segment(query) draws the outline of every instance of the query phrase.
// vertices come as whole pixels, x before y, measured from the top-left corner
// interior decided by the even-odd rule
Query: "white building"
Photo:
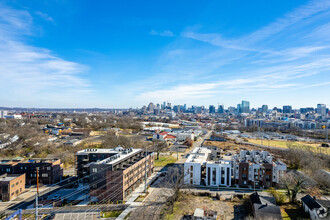
[[[202,147],[200,148],[195,148],[190,155],[184,164],[184,180],[185,184],[195,185],[218,186],[231,186],[231,164],[229,160],[215,160],[217,161],[210,160],[212,150]]]
[[[14,114],[15,115],[5,115],[4,118],[8,118],[9,120],[9,118],[14,119],[23,119],[22,115],[18,115]]]
[[[190,132],[174,132],[169,134],[172,134],[170,135],[176,136],[177,141],[183,141],[187,140],[187,138],[191,140],[194,140],[194,133]]]
[[[234,155],[228,154],[219,157],[217,149],[202,147],[194,149],[184,164],[184,183],[188,185],[200,185],[218,187],[216,186],[221,186],[225,187],[234,184],[241,186],[270,187],[279,183],[281,176],[285,174],[287,167],[282,161],[274,161],[272,155],[266,151],[253,151],[241,150],[239,154]]]
[[[8,112],[5,110],[0,110],[0,118],[5,118],[3,117],[7,116]]]
[[[309,213],[310,217],[311,220],[323,220],[330,219],[329,210],[328,210],[330,206],[330,202],[326,200],[317,200],[309,195],[307,195],[302,198],[301,199],[305,213]]]

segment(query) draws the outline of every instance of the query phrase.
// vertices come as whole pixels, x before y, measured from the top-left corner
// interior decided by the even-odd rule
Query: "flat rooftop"
[[[206,162],[209,156],[210,153],[211,155],[211,150],[202,147],[198,147],[194,149],[193,150],[186,161],[188,163],[202,163]]]
[[[30,159],[24,159],[20,160],[14,159],[6,159],[0,160],[0,165],[4,165],[6,164],[11,165],[9,164],[26,163],[52,163],[60,159],[57,159],[53,158],[55,159],[43,158],[32,158]]]
[[[0,176],[0,182],[2,181],[7,181],[5,182],[10,181],[11,181],[20,176],[24,174],[4,174]]]
[[[99,154],[108,153],[116,154],[119,152],[114,149],[103,149],[93,148],[91,149],[86,149],[78,151],[76,154],[81,155],[86,155],[92,153],[101,153]]]
[[[121,152],[116,151],[117,154],[116,154],[105,159],[100,161],[96,162],[96,164],[113,164],[118,162],[123,159],[130,157],[135,154],[142,151],[142,149],[136,149],[130,148],[132,149],[127,149],[127,151],[119,151]]]

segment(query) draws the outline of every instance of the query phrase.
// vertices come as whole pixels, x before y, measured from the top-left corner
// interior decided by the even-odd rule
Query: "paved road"
[[[146,219],[151,220],[156,220],[160,219],[161,212],[166,204],[168,200],[173,194],[173,190],[164,186],[164,181],[165,177],[159,177],[155,183],[150,186],[149,191],[148,189],[149,194],[143,202],[143,203],[138,205],[138,206],[130,215],[128,219],[131,220],[142,220]],[[194,143],[192,147],[187,151],[186,155],[191,153],[192,150],[196,147],[200,147],[203,143],[205,139],[209,139],[212,133],[211,129],[207,134]],[[186,158],[182,157],[172,166],[176,166],[180,167],[185,162]],[[167,170],[166,166],[163,170]]]

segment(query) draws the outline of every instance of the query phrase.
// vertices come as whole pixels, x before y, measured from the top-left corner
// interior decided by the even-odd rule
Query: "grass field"
[[[274,140],[270,140],[250,139],[246,139],[248,142],[256,144],[261,144],[267,146],[283,148],[288,148],[288,144],[289,144],[293,147],[294,147],[305,150],[310,150],[314,152],[322,153],[326,154],[330,154],[330,148],[320,147],[321,144],[312,143],[295,141],[286,141]]]
[[[176,157],[169,155],[160,155],[158,160],[155,159],[154,162],[154,166],[157,167],[163,167],[169,164],[174,163],[177,161]]]

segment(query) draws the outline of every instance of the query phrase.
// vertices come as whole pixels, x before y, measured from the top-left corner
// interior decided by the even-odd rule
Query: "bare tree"
[[[167,148],[168,146],[166,142],[157,140],[158,141],[153,141],[153,142],[152,146],[150,150],[154,152],[156,152],[157,156],[156,160],[159,160],[159,156],[160,152]]]
[[[289,173],[282,177],[282,181],[281,181],[284,186],[286,190],[286,194],[288,197],[290,202],[292,203],[296,203],[297,199],[297,194],[301,191],[304,181],[295,175],[291,173]]]
[[[176,166],[170,167],[167,174],[164,179],[164,186],[168,189],[167,192],[169,196],[168,203],[168,204],[170,208],[172,214],[173,212],[174,202],[177,201],[180,195],[180,190],[183,188],[184,184],[184,173],[182,167],[182,165],[178,165]]]

